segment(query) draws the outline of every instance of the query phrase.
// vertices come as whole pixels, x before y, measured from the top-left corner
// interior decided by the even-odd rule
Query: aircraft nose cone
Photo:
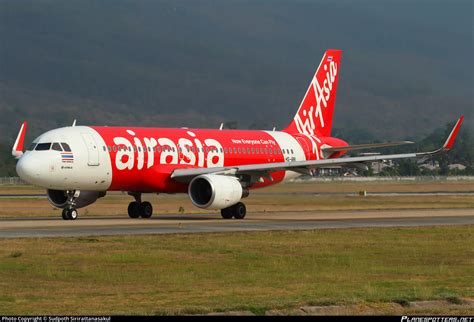
[[[16,166],[16,171],[18,175],[19,175],[21,179],[29,183],[34,183],[35,179],[37,179],[40,175],[38,166],[34,159],[27,155],[24,155],[24,156],[20,158]]]

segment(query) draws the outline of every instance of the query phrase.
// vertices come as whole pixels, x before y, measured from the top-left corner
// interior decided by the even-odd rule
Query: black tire
[[[227,219],[232,219],[233,215],[232,211],[232,207],[228,207],[228,208],[221,209],[221,214],[222,218]]]
[[[244,218],[246,215],[246,207],[244,203],[240,202],[238,203],[231,207],[233,208],[232,209],[233,217],[236,219],[244,219]]]
[[[142,202],[140,205],[140,216],[143,218],[149,218],[152,216],[153,212],[153,208],[151,204],[152,203],[146,202]]]
[[[62,219],[65,220],[69,220],[68,214],[67,213],[68,209],[63,209],[62,212]]]
[[[134,201],[135,202],[131,202],[128,207],[128,214],[130,218],[138,218],[140,215],[140,205],[138,202]]]

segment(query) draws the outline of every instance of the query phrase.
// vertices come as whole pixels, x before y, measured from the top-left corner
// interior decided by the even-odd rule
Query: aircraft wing
[[[367,162],[411,158],[416,158],[433,155],[447,151],[451,149],[463,119],[462,115],[458,120],[443,146],[435,151],[426,152],[367,156],[334,158],[318,160],[296,161],[273,163],[242,165],[227,167],[199,168],[176,169],[171,173],[171,178],[180,182],[190,182],[194,177],[205,174],[238,175],[251,175],[263,177],[269,177],[269,173],[277,171],[291,170],[305,174],[310,174],[312,170],[321,167],[330,166],[353,165],[363,165]]]

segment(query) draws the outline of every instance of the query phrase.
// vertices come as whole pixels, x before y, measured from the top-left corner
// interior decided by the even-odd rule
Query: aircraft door
[[[306,137],[296,136],[296,138],[298,142],[301,146],[304,152],[304,153],[306,160],[310,160],[311,158],[311,148],[309,144],[308,145],[308,140]]]
[[[94,139],[91,134],[87,133],[81,133],[83,139],[87,147],[88,153],[88,165],[91,166],[98,166],[99,164],[99,152],[98,147]]]

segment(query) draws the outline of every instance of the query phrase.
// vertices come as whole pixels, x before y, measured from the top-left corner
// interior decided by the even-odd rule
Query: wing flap
[[[323,148],[321,149],[325,152],[332,152],[345,151],[360,150],[367,149],[380,148],[398,146],[410,144],[414,144],[414,142],[410,141],[398,141],[396,142],[374,143],[366,144],[352,145],[336,147],[331,147]]]

